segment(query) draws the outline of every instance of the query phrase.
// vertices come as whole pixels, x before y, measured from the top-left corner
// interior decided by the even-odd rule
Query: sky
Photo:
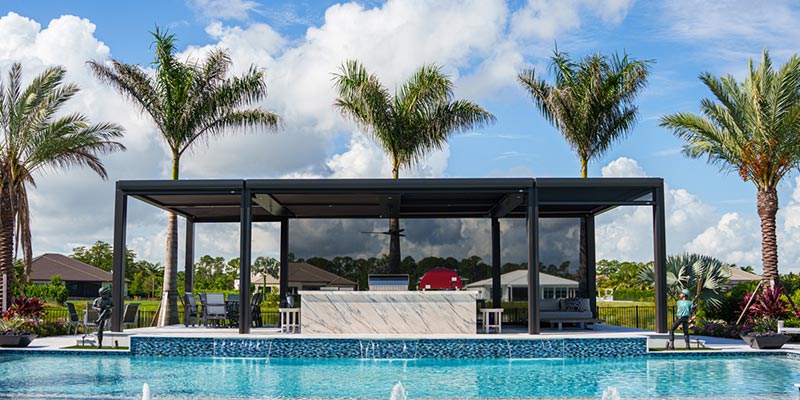
[[[423,0],[339,2],[328,1],[168,0],[154,2],[39,1],[7,0],[0,2],[0,64],[3,78],[13,62],[21,62],[26,80],[50,65],[63,65],[69,79],[83,89],[63,111],[81,111],[94,122],[111,121],[124,125],[127,151],[102,157],[110,176],[105,182],[88,170],[47,171],[36,177],[37,187],[29,191],[34,253],[57,252],[69,254],[74,247],[112,239],[114,181],[125,179],[168,179],[171,159],[152,121],[89,73],[85,62],[117,60],[152,68],[152,32],[158,25],[177,36],[181,60],[199,60],[213,47],[228,49],[237,75],[253,65],[265,70],[269,96],[257,105],[283,117],[281,130],[224,135],[194,149],[181,160],[182,179],[241,178],[335,178],[390,177],[389,161],[374,141],[333,109],[332,75],[345,60],[358,59],[392,91],[424,63],[436,63],[455,82],[455,96],[477,102],[498,118],[493,125],[452,136],[446,148],[432,153],[414,169],[401,171],[401,177],[578,177],[580,162],[558,131],[543,119],[515,78],[520,70],[532,67],[545,78],[554,46],[578,59],[588,54],[625,52],[634,58],[653,61],[648,85],[638,98],[639,121],[631,133],[589,164],[589,176],[654,176],[666,180],[668,254],[695,252],[761,271],[760,224],[756,211],[755,186],[701,159],[690,159],[681,154],[682,141],[658,125],[660,116],[678,112],[697,112],[701,99],[712,96],[697,78],[702,71],[744,79],[751,57],[757,61],[766,47],[778,66],[798,51],[800,7],[796,2],[579,0],[502,1],[498,0]],[[386,221],[292,221],[289,250],[301,257],[374,256],[388,251],[388,237],[364,235],[359,231],[385,229]],[[423,220],[401,222],[409,235],[402,242],[404,256],[480,256],[490,261],[490,226],[488,220]],[[596,230],[597,258],[644,261],[652,259],[652,214],[649,208],[623,207],[598,217]],[[800,182],[795,171],[780,184],[777,224],[781,272],[800,271]],[[163,263],[165,254],[166,214],[134,200],[130,202],[127,244],[141,258]],[[546,264],[577,259],[577,223],[558,219],[545,223],[541,248]],[[197,227],[196,255],[238,256],[238,226],[231,224]],[[503,261],[525,262],[524,230],[520,221],[502,221]],[[254,226],[253,256],[279,254],[279,226],[265,223]]]

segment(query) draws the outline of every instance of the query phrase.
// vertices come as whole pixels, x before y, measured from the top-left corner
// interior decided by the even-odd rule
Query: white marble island
[[[476,334],[476,292],[469,291],[301,291],[301,332],[305,334]]]

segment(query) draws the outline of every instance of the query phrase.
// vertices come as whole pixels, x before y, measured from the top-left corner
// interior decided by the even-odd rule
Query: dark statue
[[[99,293],[100,297],[96,298],[93,303],[93,307],[98,313],[98,318],[96,322],[98,327],[97,335],[97,346],[98,348],[102,347],[103,333],[106,321],[110,318],[112,313],[113,303],[110,297],[112,290],[111,286],[106,286],[99,289]]]

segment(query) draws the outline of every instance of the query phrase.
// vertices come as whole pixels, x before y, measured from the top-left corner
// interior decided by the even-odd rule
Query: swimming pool
[[[154,399],[352,398],[389,398],[393,386],[399,381],[403,383],[409,398],[586,398],[599,399],[606,388],[615,387],[623,399],[773,399],[798,398],[793,384],[800,382],[800,361],[782,356],[688,357],[643,357],[623,359],[544,359],[534,360],[496,359],[434,359],[412,360],[203,358],[107,356],[0,354],[0,398],[26,399],[61,398],[104,399],[140,399],[143,384],[148,382]]]

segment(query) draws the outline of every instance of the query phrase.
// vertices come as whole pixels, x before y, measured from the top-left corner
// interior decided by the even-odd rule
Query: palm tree
[[[667,292],[669,296],[677,300],[682,290],[687,289],[694,293],[695,298],[702,300],[704,304],[714,309],[720,308],[723,304],[723,294],[727,289],[726,285],[731,275],[730,266],[723,263],[719,260],[708,256],[684,253],[667,257],[665,266],[667,278]],[[652,284],[654,280],[654,270],[653,265],[647,265],[640,274],[640,280]]]
[[[651,60],[632,60],[626,54],[609,57],[601,54],[586,56],[582,61],[576,62],[569,58],[568,54],[555,49],[551,61],[551,70],[556,83],[551,84],[537,77],[534,69],[524,70],[518,74],[518,81],[529,93],[535,105],[549,123],[555,126],[577,154],[581,164],[581,178],[588,177],[588,164],[591,159],[602,156],[615,142],[625,137],[635,124],[639,108],[634,103],[636,96],[646,86]],[[586,291],[585,283],[588,271],[586,249],[587,242],[585,220],[581,218],[580,235],[580,262],[578,274],[582,292]]]
[[[376,140],[391,159],[393,179],[398,179],[400,169],[413,167],[430,151],[443,148],[451,134],[479,127],[495,121],[494,116],[475,103],[463,99],[453,100],[453,82],[436,65],[423,65],[392,95],[375,74],[369,74],[364,66],[356,60],[349,60],[341,65],[339,73],[334,74],[334,85],[338,95],[333,106],[344,116],[351,119]],[[389,273],[398,273],[400,265],[400,239],[399,219],[391,218],[388,233],[390,237]]]
[[[157,29],[153,32],[155,49],[155,74],[151,75],[141,67],[112,60],[107,64],[92,60],[89,65],[95,76],[113,87],[153,119],[172,154],[172,180],[178,180],[180,157],[195,144],[226,133],[229,129],[263,127],[274,130],[279,124],[279,116],[257,108],[242,109],[247,105],[265,98],[267,89],[264,80],[264,72],[251,66],[248,72],[234,78],[227,78],[232,62],[227,52],[219,49],[212,50],[202,62],[193,60],[182,62],[176,57],[175,36]],[[170,213],[167,236],[167,254],[165,266],[161,312],[158,325],[178,324],[177,291],[177,217]]]
[[[778,196],[776,188],[782,178],[793,169],[800,167],[800,83],[800,58],[794,56],[777,71],[773,70],[767,49],[762,52],[761,64],[755,67],[751,58],[748,75],[741,84],[731,75],[719,78],[706,72],[700,75],[701,81],[710,89],[717,101],[706,99],[701,100],[700,115],[689,113],[678,113],[662,117],[661,126],[670,128],[674,134],[685,141],[682,153],[693,158],[707,157],[709,163],[718,165],[723,169],[734,171],[745,181],[752,181],[757,189],[757,210],[761,221],[763,278],[768,281],[779,279],[778,262],[778,249],[775,226],[775,218],[778,207]]]
[[[571,60],[567,53],[556,50],[551,58],[551,70],[554,76],[555,84],[551,84],[537,77],[534,69],[523,70],[518,76],[518,81],[530,94],[534,103],[547,121],[559,129],[564,137],[577,153],[581,163],[581,177],[587,178],[589,160],[599,157],[615,142],[623,138],[634,127],[639,109],[634,103],[636,96],[646,85],[651,61],[629,59],[628,55],[608,57],[600,54],[591,55],[578,62]]]
[[[36,187],[35,174],[44,169],[63,169],[75,166],[87,166],[105,180],[107,173],[99,156],[119,150],[125,150],[125,146],[113,140],[123,136],[123,127],[110,123],[91,124],[85,115],[78,113],[57,115],[62,106],[80,90],[75,84],[63,82],[66,72],[63,67],[51,67],[35,77],[27,87],[22,88],[22,66],[18,63],[13,63],[4,82],[0,81],[0,176],[2,183],[0,190],[0,271],[9,278],[8,283],[17,281],[13,266],[15,245],[21,249],[25,266],[22,279],[23,284],[29,274],[32,255],[30,222],[31,215],[27,196],[28,188]],[[3,288],[5,296],[10,293],[10,288]]]

